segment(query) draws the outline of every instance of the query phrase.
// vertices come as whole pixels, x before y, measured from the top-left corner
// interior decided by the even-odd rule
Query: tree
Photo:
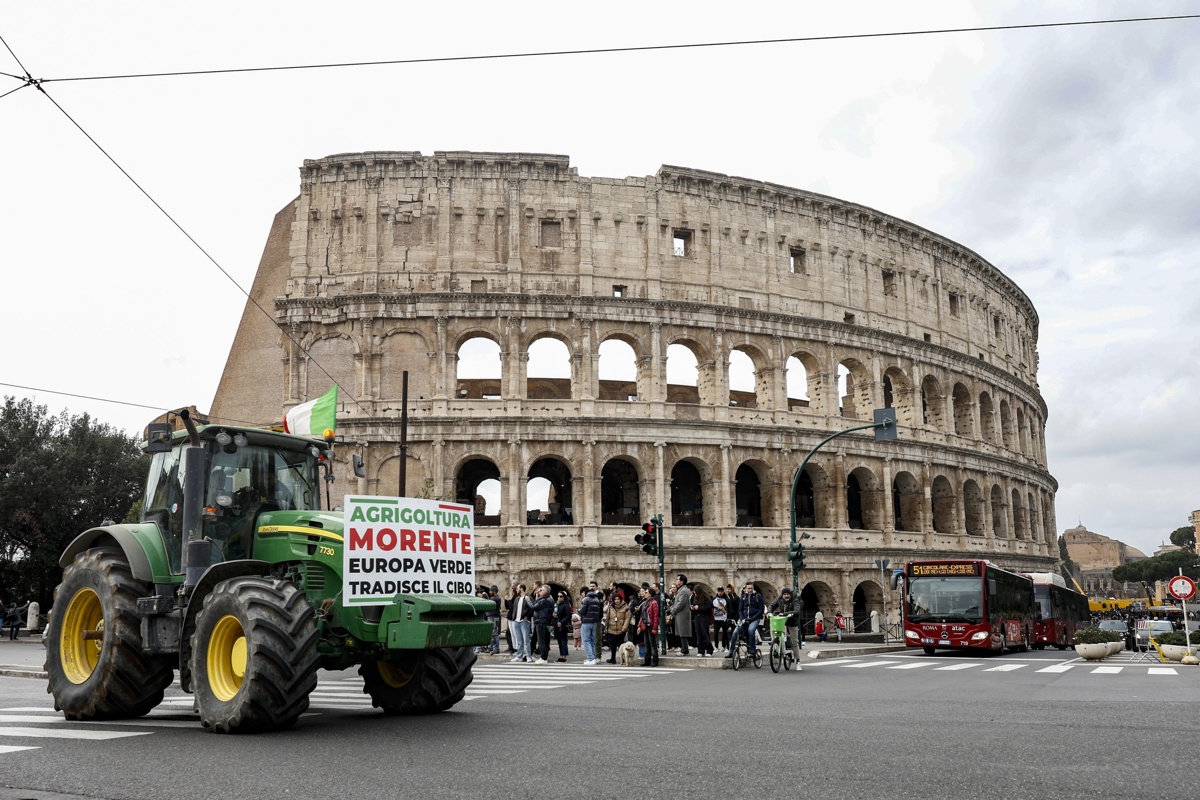
[[[1196,554],[1188,550],[1174,550],[1155,557],[1118,566],[1112,571],[1113,579],[1120,582],[1129,581],[1143,581],[1150,584],[1160,580],[1166,580],[1179,574],[1182,568],[1183,574],[1195,579],[1200,579],[1200,567],[1196,566]]]
[[[1196,551],[1196,541],[1195,530],[1191,525],[1179,527],[1170,534],[1170,542],[1174,545]]]
[[[30,400],[5,397],[0,413],[0,592],[3,602],[34,600],[47,610],[62,572],[57,561],[68,543],[79,534],[107,519],[122,520],[141,493],[147,467],[136,440],[86,414],[70,417],[65,411],[56,416],[48,415],[46,406],[36,405]]]

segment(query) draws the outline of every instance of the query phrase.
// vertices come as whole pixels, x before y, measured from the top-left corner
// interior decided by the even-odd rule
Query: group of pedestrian
[[[514,663],[549,664],[553,645],[557,644],[557,662],[567,662],[570,642],[584,651],[586,666],[599,664],[608,649],[607,663],[616,663],[622,644],[632,642],[643,666],[658,666],[664,631],[667,651],[690,656],[693,647],[700,658],[722,654],[728,659],[743,640],[756,648],[761,638],[759,629],[767,613],[786,616],[785,631],[797,672],[803,639],[801,627],[803,607],[799,597],[788,586],[768,608],[761,592],[748,580],[738,593],[732,583],[718,588],[712,597],[702,586],[692,585],[685,574],[678,574],[665,592],[656,582],[644,582],[631,598],[615,582],[603,590],[594,581],[581,589],[577,608],[566,591],[544,584],[536,586],[531,594],[525,584],[514,584],[507,602],[502,601],[494,585],[482,593],[495,604],[492,646],[484,652],[500,653],[501,634],[499,619],[506,616],[508,649]],[[823,614],[816,612],[816,635],[822,642],[828,639]],[[845,617],[838,611],[833,625],[839,643],[846,628]]]

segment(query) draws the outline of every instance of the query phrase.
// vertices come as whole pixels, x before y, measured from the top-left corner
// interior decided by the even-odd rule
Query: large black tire
[[[783,647],[781,643],[777,641],[773,641],[770,646],[770,665],[773,672],[778,673],[784,661],[783,654]]]
[[[97,720],[141,717],[162,702],[165,689],[173,680],[173,661],[170,657],[144,654],[140,622],[136,609],[137,598],[151,594],[151,587],[135,580],[125,555],[118,547],[100,547],[81,552],[64,571],[62,583],[56,588],[47,642],[48,692],[54,696],[54,707],[70,720]]]
[[[319,661],[314,613],[303,593],[289,581],[251,576],[234,578],[219,583],[204,600],[191,641],[191,669],[193,690],[203,726],[219,733],[270,731],[289,727],[309,706],[309,695],[316,686]]]
[[[364,693],[370,696],[373,706],[390,715],[419,715],[445,711],[463,699],[466,689],[473,680],[471,669],[477,658],[471,647],[437,649],[425,651],[405,651],[400,659],[385,661],[370,661],[359,666],[359,673],[364,681]]]

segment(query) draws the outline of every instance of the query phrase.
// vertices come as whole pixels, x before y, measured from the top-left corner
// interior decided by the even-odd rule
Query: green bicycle
[[[770,665],[773,672],[779,673],[781,665],[785,671],[790,670],[794,662],[794,658],[786,639],[786,625],[787,617],[782,615],[771,615],[769,619],[771,638],[769,652]]]

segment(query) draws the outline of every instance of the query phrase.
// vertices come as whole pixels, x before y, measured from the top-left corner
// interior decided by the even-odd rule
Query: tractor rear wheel
[[[367,662],[359,666],[359,673],[364,681],[364,693],[371,697],[372,705],[389,715],[418,715],[444,711],[463,699],[467,687],[473,679],[471,669],[477,658],[471,647],[434,649],[425,651],[407,651],[397,660]]]
[[[218,583],[206,598],[197,618],[191,645],[191,669],[196,706],[204,726],[220,733],[277,730],[292,725],[309,706],[309,695],[316,685],[319,660],[314,612],[303,594],[292,582],[263,577],[239,577]]]
[[[151,587],[135,580],[125,555],[118,547],[100,547],[81,552],[64,571],[62,583],[56,588],[47,642],[48,692],[54,696],[54,707],[70,720],[96,720],[141,717],[162,702],[164,691],[173,679],[173,661],[168,657],[144,653],[140,621],[136,609],[137,598],[151,594]]]

